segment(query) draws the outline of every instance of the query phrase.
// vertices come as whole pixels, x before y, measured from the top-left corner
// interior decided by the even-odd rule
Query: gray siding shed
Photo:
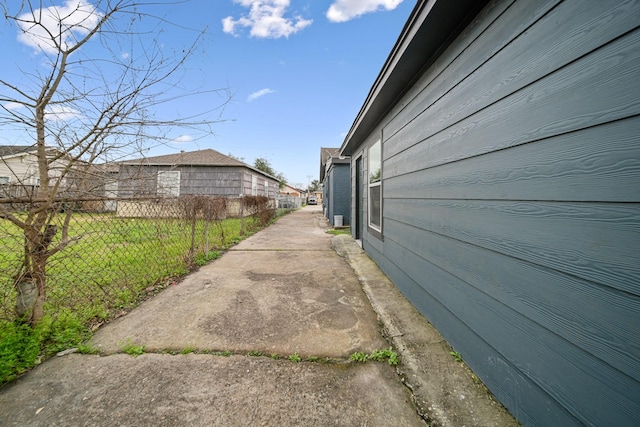
[[[343,145],[341,153],[352,157],[352,216],[363,218],[362,246],[409,299],[432,322],[505,406],[525,425],[640,425],[640,1],[492,0],[478,13],[472,1],[419,1]],[[356,166],[360,160],[367,177],[367,148],[382,140],[382,225],[380,234],[367,227],[367,183],[358,178]],[[416,52],[421,52],[422,63],[416,63]]]
[[[224,196],[230,197],[244,195],[266,196],[273,199],[279,190],[279,180],[242,162],[211,149],[132,160],[119,163],[119,179],[118,194],[122,197],[145,196],[157,196],[163,191],[158,186],[159,173],[168,172],[179,173],[179,190],[177,195],[201,195]]]
[[[248,192],[242,193],[244,170],[240,167],[218,166],[173,166],[151,165],[145,166],[123,165],[120,170],[119,195],[123,197],[129,197],[147,195],[155,196],[158,192],[157,184],[158,178],[158,172],[167,171],[175,171],[180,172],[180,188],[179,195],[205,195],[228,196],[237,196],[241,194],[252,194]]]

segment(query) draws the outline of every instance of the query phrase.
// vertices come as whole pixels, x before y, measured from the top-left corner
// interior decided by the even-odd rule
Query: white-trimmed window
[[[0,185],[4,185],[9,184],[9,177],[4,176],[0,176]]]
[[[382,156],[381,141],[379,140],[369,147],[368,154],[368,226],[379,232],[381,231],[381,221],[382,215],[381,211],[382,201],[381,187],[382,167]]]
[[[263,194],[267,197],[269,197],[269,184],[267,180],[264,180],[264,190],[265,194]]]
[[[167,197],[176,197],[180,195],[180,171],[159,171],[157,177],[157,195]]]

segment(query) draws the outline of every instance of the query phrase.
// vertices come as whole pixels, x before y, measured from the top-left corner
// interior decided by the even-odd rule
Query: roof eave
[[[386,113],[392,108],[411,85],[423,69],[434,61],[442,50],[470,19],[489,1],[487,0],[419,0],[412,12],[394,46],[384,64],[340,149],[340,155],[352,155],[355,150],[379,123]]]
[[[1,155],[2,159],[8,159],[26,156],[27,155],[32,155],[36,156],[38,149],[34,144],[33,146],[18,146],[22,148],[17,151],[5,155]],[[57,153],[62,151],[57,148],[49,146],[45,146],[45,150],[49,152],[55,152]],[[7,146],[10,147],[12,146]]]
[[[3,160],[10,160],[8,159],[23,157],[29,155],[33,155],[36,153],[33,151],[25,151],[23,152],[10,154],[2,156],[0,156]]]

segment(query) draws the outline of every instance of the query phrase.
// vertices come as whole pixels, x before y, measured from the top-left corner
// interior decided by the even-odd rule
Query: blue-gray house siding
[[[332,225],[335,225],[335,216],[339,215],[343,217],[343,225],[350,225],[350,196],[351,187],[350,184],[350,165],[348,160],[343,163],[333,162],[330,167],[325,177],[325,181],[323,185],[323,190],[325,193],[323,200],[326,210],[326,215]]]
[[[478,11],[474,1],[419,1],[342,146],[341,154],[351,155],[351,217],[361,219],[363,248],[460,354],[497,397],[524,425],[574,425],[621,426],[640,425],[640,0],[494,0]],[[357,175],[357,164],[368,177],[368,148],[379,140],[382,144],[382,230],[367,227],[367,182]],[[356,235],[358,228],[354,220],[351,231]]]

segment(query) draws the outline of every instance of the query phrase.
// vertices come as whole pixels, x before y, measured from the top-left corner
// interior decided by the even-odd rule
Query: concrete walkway
[[[308,207],[286,216],[273,225],[240,243],[219,259],[203,267],[123,317],[101,328],[91,341],[101,355],[71,354],[51,359],[0,391],[0,426],[114,426],[118,425],[155,426],[391,426],[449,425],[516,425],[512,418],[495,402],[465,367],[448,354],[449,347],[348,236],[332,236],[324,232],[328,227],[319,207]],[[396,368],[384,362],[351,363],[350,354],[388,348],[393,345],[402,360]],[[144,347],[146,353],[136,358],[123,353],[125,343]]]

